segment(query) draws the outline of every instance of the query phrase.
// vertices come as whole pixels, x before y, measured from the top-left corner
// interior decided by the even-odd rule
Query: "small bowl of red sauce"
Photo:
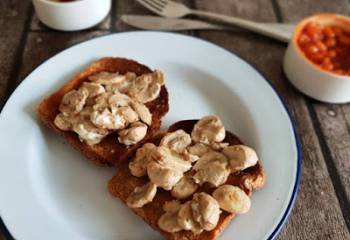
[[[341,103],[350,102],[350,18],[344,16],[333,14],[321,14],[306,18],[297,25],[286,52],[283,65],[284,71],[287,77],[296,88],[307,95],[321,101],[333,103]]]

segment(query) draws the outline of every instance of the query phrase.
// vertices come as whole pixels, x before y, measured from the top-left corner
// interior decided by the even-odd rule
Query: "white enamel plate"
[[[248,64],[229,52],[208,42],[177,34],[154,32],[129,32],[100,37],[74,46],[56,55],[41,65],[26,78],[9,99],[0,116],[0,214],[11,234],[17,239],[33,240],[42,239],[58,240],[65,239],[84,240],[88,239],[109,240],[163,239],[160,235],[149,227],[118,200],[108,193],[107,183],[117,169],[97,167],[87,161],[60,138],[42,126],[36,115],[36,106],[41,99],[50,94],[93,61],[106,56],[118,56],[134,59],[154,69],[160,69],[165,72],[167,86],[170,94],[170,110],[164,121],[164,128],[177,120],[199,118],[207,114],[216,114],[221,117],[227,129],[235,133],[248,145],[252,146],[258,153],[267,176],[266,187],[252,195],[252,209],[247,214],[236,217],[219,239],[248,239],[252,240],[271,239],[278,233],[293,205],[299,185],[301,159],[298,143],[290,117],[277,94],[264,78]]]

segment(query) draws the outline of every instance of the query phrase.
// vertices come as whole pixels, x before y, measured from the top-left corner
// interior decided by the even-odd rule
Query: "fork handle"
[[[288,43],[290,40],[294,29],[294,25],[290,24],[268,23],[260,23],[235,17],[228,16],[204,11],[197,10],[193,10],[189,13],[192,14],[209,18],[213,20],[220,21],[220,22],[236,26],[259,33],[266,36]]]

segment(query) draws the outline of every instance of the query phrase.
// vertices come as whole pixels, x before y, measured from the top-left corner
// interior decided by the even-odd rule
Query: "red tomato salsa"
[[[300,48],[308,59],[323,69],[332,72],[343,75],[350,75],[350,32],[344,30],[344,29],[337,26],[323,26],[317,23],[311,22],[306,25],[302,30],[297,39]]]

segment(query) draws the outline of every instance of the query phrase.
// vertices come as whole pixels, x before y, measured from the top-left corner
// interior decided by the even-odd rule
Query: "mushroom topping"
[[[218,202],[220,206],[220,208],[228,212],[236,214],[242,214],[248,212],[250,208],[251,204],[250,198],[249,198],[243,190],[238,187],[230,185],[225,185],[221,186],[213,192],[213,196]]]
[[[63,114],[67,116],[67,115],[76,114],[80,112],[83,108],[86,102],[86,100],[88,96],[88,94],[84,91],[71,90],[71,91],[65,94],[62,99],[59,109]]]
[[[213,197],[207,194],[202,192],[202,193],[195,193],[191,202],[192,215],[195,221],[199,223],[201,228],[202,228],[207,231],[210,231],[214,229],[218,223],[221,211],[218,203]]]
[[[160,71],[155,71],[155,72],[147,74],[142,75],[136,78],[136,79],[132,84],[128,90],[128,95],[129,95],[136,100],[143,103],[146,103],[156,99],[160,92],[161,88],[163,84],[163,75]]]
[[[114,92],[126,93],[129,88],[132,84],[133,82],[136,78],[136,74],[134,73],[129,72],[125,74],[125,80],[121,81],[121,82],[109,84],[105,86],[107,92],[115,93]]]
[[[195,125],[193,129],[191,134],[192,138],[195,142],[199,142],[207,144],[209,144],[213,142],[221,142],[225,137],[225,129],[222,122],[221,122],[220,118],[214,115],[210,115],[200,119]]]
[[[180,129],[180,130],[175,131],[170,133],[167,133],[162,139],[160,143],[160,146],[164,146],[169,148],[179,153],[183,153],[186,149],[191,143],[191,136],[185,132],[186,131]]]
[[[131,101],[130,97],[122,93],[118,92],[114,92],[114,94],[110,95],[108,95],[108,104],[111,106],[112,110],[115,109],[119,108],[117,107],[122,107],[129,106],[129,105]]]
[[[120,107],[116,110],[116,114],[119,115],[123,116],[126,122],[126,125],[133,123],[139,120],[139,117],[137,113],[129,106],[124,106],[126,107]],[[113,113],[113,108],[112,111]],[[147,129],[147,126],[146,127]]]
[[[118,138],[119,142],[124,144],[127,145],[131,145],[135,144],[140,141],[146,136],[147,132],[147,125],[141,122],[135,122],[131,124],[129,128],[121,130],[118,132],[119,136]]]
[[[131,208],[140,208],[147,204],[148,203],[152,202],[152,201],[156,194],[157,189],[156,185],[151,182],[148,183],[140,187],[136,187],[126,200],[127,205]]]
[[[78,134],[81,141],[85,141],[87,144],[92,145],[99,143],[109,132],[108,130],[104,129],[98,128],[89,121],[85,119],[78,122],[74,124],[72,130]]]
[[[125,119],[123,115],[119,114],[113,114],[108,108],[104,108],[99,110],[94,110],[91,114],[90,119],[93,124],[100,128],[105,129],[115,130],[124,128],[127,124]]]
[[[55,126],[59,128],[61,130],[66,131],[71,129],[72,127],[72,123],[70,121],[69,117],[64,115],[65,114],[59,113],[55,118],[54,122]]]
[[[217,151],[221,151],[220,152],[225,148],[229,146],[229,143],[223,142],[212,142],[210,146],[213,150]]]
[[[81,91],[86,91],[89,98],[93,98],[105,92],[105,90],[103,86],[97,83],[85,82],[83,82],[82,86],[80,88]]]
[[[206,154],[199,159],[196,163],[193,168],[196,172],[193,178],[195,182],[201,185],[207,182],[216,187],[220,186],[226,182],[230,172],[228,165],[228,161],[224,155],[220,153],[212,151]]]
[[[182,159],[181,155],[170,149],[162,146],[155,149],[152,153],[153,161],[147,165],[147,172],[150,180],[158,186],[166,190],[171,190],[176,183],[182,178],[184,172],[188,171],[191,167],[191,163],[188,162]]]
[[[200,224],[194,220],[192,212],[191,203],[191,201],[189,201],[182,205],[178,213],[177,218],[178,224],[185,230],[189,230],[196,234],[198,234],[202,232],[203,230],[200,226]]]
[[[197,156],[200,157],[212,150],[208,145],[201,143],[197,143],[192,146],[189,146],[187,149],[189,153]]]
[[[181,231],[182,229],[177,220],[178,211],[173,211],[169,212],[165,212],[158,220],[158,226],[164,231],[172,233]]]
[[[124,75],[120,75],[117,73],[104,72],[100,72],[100,73],[95,74],[88,77],[88,78],[90,81],[105,85],[107,85],[115,83],[119,83],[125,80],[125,76]]]
[[[154,144],[150,143],[145,143],[141,148],[137,149],[135,158],[129,164],[129,168],[131,172],[132,175],[138,177],[142,177],[146,175],[147,173],[147,164],[152,160],[151,155],[151,151],[152,151],[157,148]]]
[[[247,168],[254,166],[258,161],[258,157],[255,151],[251,148],[247,146],[243,145],[235,145],[224,148],[222,152],[229,160],[230,165],[231,169],[231,172],[241,171]]]
[[[131,106],[138,115],[143,122],[150,126],[152,123],[152,115],[147,107],[143,104],[139,102],[133,101],[132,103],[131,101]]]
[[[174,197],[179,199],[183,199],[188,197],[190,196],[197,190],[198,186],[191,177],[187,176],[183,176],[179,182],[177,182],[173,189],[172,188],[171,195]]]

